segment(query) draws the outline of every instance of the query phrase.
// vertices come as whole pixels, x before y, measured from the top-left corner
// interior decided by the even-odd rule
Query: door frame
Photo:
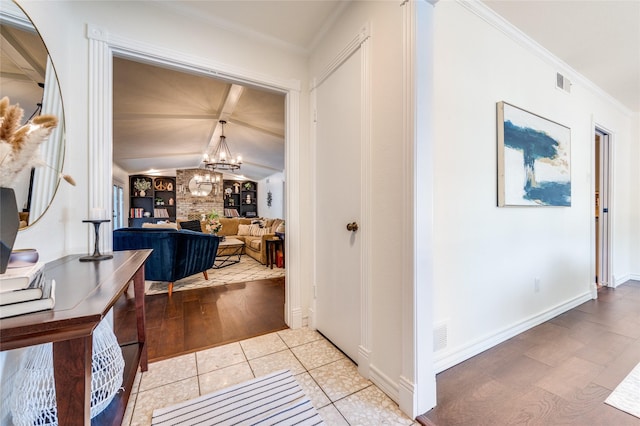
[[[591,275],[595,282],[596,271],[599,271],[598,281],[604,286],[611,287],[617,287],[612,273],[613,219],[612,211],[614,212],[612,195],[614,186],[613,162],[614,140],[613,132],[594,122],[592,136],[592,151],[593,155],[592,172],[592,201],[590,208],[592,230],[592,271]],[[596,225],[593,211],[596,204],[595,190],[600,191],[600,201],[598,205],[598,215],[600,219],[597,224],[598,230],[596,234]],[[595,183],[596,162],[599,158],[599,182]],[[596,155],[596,135],[600,135],[599,155]],[[593,286],[594,298],[597,297],[597,283],[593,282]],[[603,197],[602,188],[607,188]],[[602,220],[605,213],[607,220]],[[607,213],[603,212],[606,207],[608,209]],[[605,271],[603,264],[607,266]],[[602,201],[606,198],[606,203]]]
[[[172,50],[161,46],[144,43],[122,37],[94,25],[88,24],[86,36],[89,41],[89,137],[88,147],[89,169],[97,172],[89,174],[88,189],[89,205],[100,205],[112,210],[113,140],[113,96],[113,57],[116,56],[223,79],[236,83],[255,86],[285,94],[285,179],[288,183],[285,187],[285,212],[288,234],[286,240],[287,265],[285,283],[285,323],[291,328],[302,328],[301,286],[300,229],[300,165],[299,151],[300,137],[299,122],[301,85],[299,80],[277,78],[253,71]],[[101,228],[100,242],[102,251],[111,251],[113,225],[110,221]],[[89,246],[93,245],[94,236],[90,236]]]

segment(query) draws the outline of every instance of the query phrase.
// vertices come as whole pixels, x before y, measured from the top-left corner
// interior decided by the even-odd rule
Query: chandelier
[[[204,168],[212,170],[222,170],[233,171],[239,169],[242,162],[240,155],[234,158],[231,153],[226,142],[226,138],[224,134],[224,126],[226,123],[225,119],[218,122],[222,125],[220,139],[213,152],[212,156],[205,154],[204,159]]]

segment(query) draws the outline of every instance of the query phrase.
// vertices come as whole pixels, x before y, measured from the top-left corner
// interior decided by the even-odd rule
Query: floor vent
[[[570,80],[561,74],[557,72],[556,86],[557,88],[562,90],[568,93],[570,93],[571,88],[571,84]]]
[[[447,337],[448,331],[448,327],[446,322],[440,322],[435,324],[435,327],[433,333],[433,348],[434,352],[442,350],[446,348],[448,344],[448,335]]]

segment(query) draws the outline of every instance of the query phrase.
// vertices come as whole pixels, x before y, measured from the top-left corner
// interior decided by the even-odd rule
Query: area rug
[[[325,424],[289,370],[283,370],[181,403],[168,407],[154,410],[152,416],[152,425],[159,425],[163,426],[176,425],[314,425]]]
[[[640,362],[615,389],[604,402],[618,409],[628,413],[636,417],[640,418]]]
[[[243,282],[283,277],[285,274],[285,268],[269,268],[249,256],[242,255],[240,263],[219,269],[208,269],[208,280],[205,279],[202,273],[196,274],[181,280],[175,281],[173,289],[174,292],[179,291],[207,287]],[[168,282],[159,282],[145,281],[145,294],[149,295],[167,293],[168,291]]]

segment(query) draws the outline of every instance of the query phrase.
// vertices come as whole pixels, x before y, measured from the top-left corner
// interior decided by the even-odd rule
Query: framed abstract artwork
[[[498,171],[498,206],[571,206],[570,128],[504,102],[497,102]]]

